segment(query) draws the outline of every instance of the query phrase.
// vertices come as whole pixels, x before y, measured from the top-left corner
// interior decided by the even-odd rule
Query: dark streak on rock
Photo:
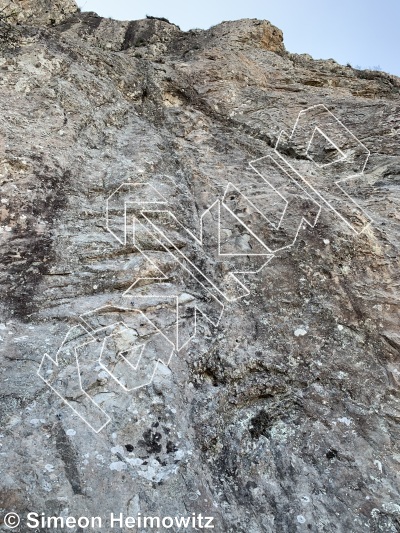
[[[43,276],[48,273],[49,267],[54,257],[52,247],[53,237],[51,233],[52,227],[59,211],[65,207],[66,203],[65,189],[70,179],[70,172],[66,170],[53,171],[54,169],[44,168],[43,172],[34,178],[37,185],[35,198],[28,198],[29,204],[25,207],[29,215],[29,222],[25,227],[17,226],[13,232],[13,237],[7,244],[2,247],[1,254],[2,264],[7,266],[7,276],[5,280],[5,288],[2,300],[6,305],[8,315],[25,322],[29,321],[29,316],[38,310],[34,300],[38,287]],[[35,226],[39,218],[47,223],[46,231],[42,234],[38,234]],[[18,249],[21,259],[17,261],[13,258],[14,249]]]
[[[71,444],[63,428],[59,427],[56,437],[56,448],[64,464],[65,473],[75,495],[76,494],[83,495],[79,472],[77,464],[77,455],[75,450]]]

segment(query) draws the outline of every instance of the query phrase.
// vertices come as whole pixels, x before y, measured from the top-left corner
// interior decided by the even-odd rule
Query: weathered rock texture
[[[78,12],[73,1],[0,1],[14,38],[2,37],[0,64],[0,236],[1,240],[0,401],[0,517],[9,511],[81,516],[117,514],[186,515],[197,513],[215,517],[215,532],[400,532],[400,374],[399,295],[400,79],[384,73],[360,70],[285,52],[280,31],[268,22],[255,20],[225,22],[209,30],[180,31],[177,26],[158,20],[120,22]],[[193,233],[199,230],[201,213],[224,195],[228,182],[267,207],[272,205],[261,178],[248,163],[272,153],[281,130],[291,132],[300,111],[322,103],[372,152],[363,176],[348,182],[348,192],[374,221],[362,234],[357,234],[325,204],[314,228],[305,224],[292,247],[277,254],[258,274],[250,276],[249,295],[227,305],[217,328],[201,320],[196,338],[160,369],[151,385],[127,393],[99,366],[82,383],[112,421],[95,434],[37,374],[45,352],[53,359],[71,327],[81,323],[80,315],[104,307],[89,319],[105,327],[128,311],[118,311],[123,294],[147,267],[136,246],[119,244],[106,227],[106,199],[124,183],[149,183],[165,198],[167,208]],[[167,274],[167,282],[136,287],[138,294],[163,292],[205,303],[205,295],[165,249],[144,234],[139,239],[157,267]],[[67,388],[77,380],[76,367],[60,357],[67,400],[79,410],[83,397]],[[308,160],[292,145],[282,150],[287,161],[311,181],[316,178]],[[224,238],[249,255],[252,237],[238,225],[227,225]],[[268,237],[266,225],[250,208],[235,211],[259,235]],[[299,211],[312,202],[304,191],[281,183],[279,191],[290,196]],[[173,227],[177,247],[196,260],[193,238]],[[208,251],[201,257],[201,267],[210,277],[222,269]],[[138,305],[149,314],[155,309],[133,291],[126,305]],[[338,188],[331,193],[332,205],[348,209]],[[170,327],[167,312],[159,321],[162,332]]]
[[[6,0],[1,3],[2,13],[10,18],[13,23],[20,24],[24,23],[39,26],[49,24],[53,25],[58,24],[68,17],[79,10],[74,0],[12,0],[8,1]]]

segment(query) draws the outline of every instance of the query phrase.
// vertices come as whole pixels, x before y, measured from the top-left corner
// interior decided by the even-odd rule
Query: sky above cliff
[[[103,16],[123,20],[134,20],[143,18],[147,15],[166,17],[186,31],[192,28],[207,28],[225,20],[233,20],[243,18],[252,18],[267,19],[284,31],[285,47],[291,52],[311,54],[316,59],[325,59],[332,58],[343,64],[350,63],[353,67],[370,68],[378,68],[400,76],[400,31],[400,0],[279,0],[234,0],[226,1],[204,0],[200,2],[189,2],[185,0],[148,0],[139,2],[128,0],[77,0],[83,11],[94,11]]]

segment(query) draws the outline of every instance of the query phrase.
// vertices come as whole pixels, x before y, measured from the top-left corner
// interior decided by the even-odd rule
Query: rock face
[[[22,519],[21,532],[30,531],[26,519],[28,511],[53,516],[101,516],[104,524],[93,531],[129,531],[128,527],[110,527],[109,514],[130,516],[211,516],[217,532],[395,532],[400,530],[400,379],[399,290],[400,79],[381,72],[361,71],[285,51],[281,32],[268,22],[253,20],[225,22],[208,30],[183,31],[161,19],[119,22],[80,12],[72,1],[53,1],[0,2],[3,15],[0,66],[0,210],[1,267],[0,372],[0,531],[8,530],[2,521],[7,512],[18,512]],[[54,530],[42,524],[36,531]]]
[[[2,0],[0,8],[3,14],[10,17],[10,21],[17,24],[30,24],[36,26],[58,24],[65,19],[78,11],[78,7],[74,0]]]

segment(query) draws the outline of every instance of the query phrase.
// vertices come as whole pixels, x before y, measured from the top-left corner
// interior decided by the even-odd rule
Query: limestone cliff
[[[8,530],[2,520],[8,511],[22,515],[21,532],[29,531],[25,515],[32,510],[50,516],[104,516],[104,533],[108,514],[175,516],[213,515],[217,532],[395,532],[400,530],[400,346],[399,323],[400,79],[385,73],[356,69],[285,51],[281,31],[265,20],[225,22],[208,30],[181,31],[176,25],[157,19],[120,22],[81,12],[72,0],[0,0],[0,275],[2,296],[0,300],[0,531]]]

